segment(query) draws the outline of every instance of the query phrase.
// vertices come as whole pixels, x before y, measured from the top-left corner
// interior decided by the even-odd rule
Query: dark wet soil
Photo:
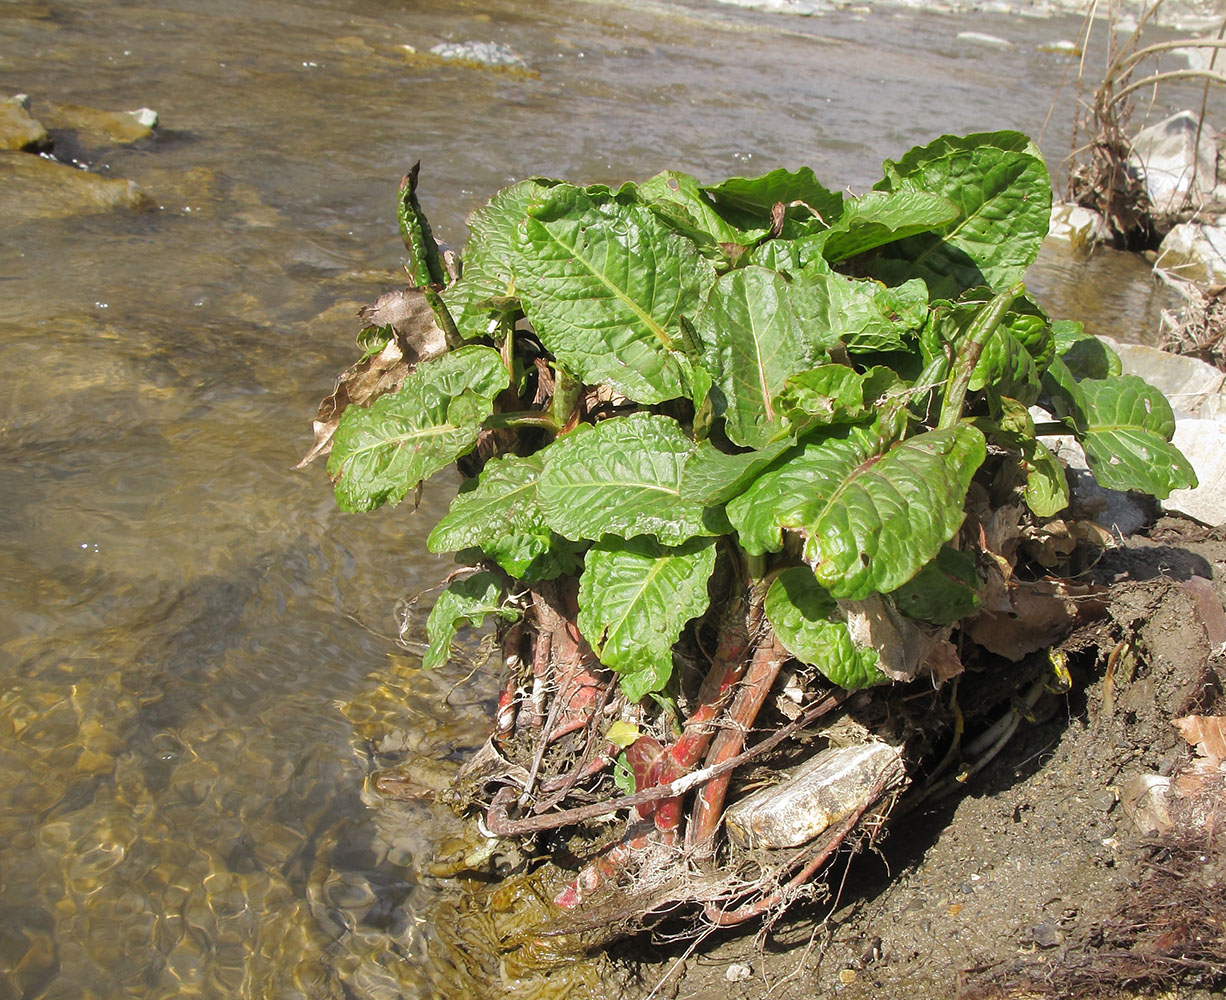
[[[614,958],[631,985],[615,990],[626,997],[737,998],[919,1000],[955,997],[1162,996],[1185,998],[1220,996],[1226,977],[1226,836],[1183,824],[1163,836],[1143,831],[1128,816],[1121,799],[1136,776],[1179,774],[1192,754],[1170,720],[1188,712],[1223,713],[1226,675],[1226,533],[1169,517],[1099,561],[1093,572],[1111,583],[1109,616],[1071,636],[1063,645],[1074,684],[1068,693],[1039,706],[1038,715],[962,793],[891,817],[888,835],[870,851],[835,863],[825,877],[837,901],[795,907],[769,929],[708,936],[687,954],[687,945],[641,939],[616,950]],[[1212,802],[1226,828],[1221,788]]]

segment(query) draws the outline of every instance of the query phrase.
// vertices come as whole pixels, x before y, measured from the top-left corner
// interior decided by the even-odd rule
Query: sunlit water
[[[483,738],[495,680],[454,668],[429,676],[393,640],[396,601],[435,583],[447,565],[424,550],[424,534],[448,503],[447,485],[428,488],[422,505],[353,518],[336,512],[322,469],[289,471],[309,443],[309,417],[337,371],[352,361],[356,309],[392,283],[403,255],[393,216],[399,176],[420,158],[423,199],[441,237],[462,245],[464,216],[500,186],[533,173],[612,182],[679,167],[709,180],[809,163],[830,186],[870,187],[881,160],[940,133],[1014,126],[1038,135],[1070,62],[1034,45],[1075,35],[1079,23],[999,17],[967,21],[886,8],[793,20],[697,3],[439,2],[228,0],[133,3],[10,0],[0,5],[0,92],[113,108],[155,107],[161,134],[127,148],[61,132],[56,150],[105,174],[137,180],[157,207],[147,211],[34,219],[18,205],[0,223],[0,348],[5,386],[0,416],[0,677],[0,997],[265,997],[501,995],[495,958],[435,917],[458,887],[421,874],[440,841],[459,827],[440,806],[382,811],[364,790],[367,740],[400,729],[404,759],[423,772],[444,773]],[[1059,316],[1090,309],[1097,330],[1133,339],[1151,333],[1159,306],[1142,264],[1105,254],[1086,262],[1048,253],[1032,282]],[[495,72],[410,59],[403,47],[469,40],[507,44],[533,72]],[[1069,88],[1043,139],[1054,163],[1069,149]],[[1018,41],[1010,50],[956,40],[968,26]],[[410,637],[420,633],[424,610],[408,611]]]

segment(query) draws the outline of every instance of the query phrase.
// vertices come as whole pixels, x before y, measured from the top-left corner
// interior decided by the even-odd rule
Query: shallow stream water
[[[8,465],[0,500],[0,998],[502,996],[495,959],[438,917],[460,890],[422,871],[456,823],[428,802],[390,825],[364,790],[368,741],[396,729],[405,759],[429,782],[483,740],[495,681],[454,668],[424,676],[411,652],[395,644],[397,601],[433,585],[449,564],[425,552],[424,535],[449,502],[448,486],[429,487],[418,515],[406,507],[355,518],[337,513],[322,468],[289,471],[310,440],[310,416],[335,374],[354,359],[355,310],[393,284],[403,256],[393,213],[399,176],[420,158],[422,199],[440,237],[461,246],[466,214],[506,183],[533,174],[615,182],[678,167],[708,180],[808,163],[829,186],[870,187],[883,159],[942,133],[1013,127],[1038,135],[1071,61],[1036,44],[1076,37],[1079,21],[933,15],[881,5],[800,19],[687,2],[276,0],[0,1],[0,92],[70,102],[114,110],[150,106],[162,116],[156,136],[125,147],[73,132],[55,133],[57,154],[107,175],[135,180],[152,198],[148,210],[44,216],[10,200],[0,221],[0,446]],[[1161,303],[1141,262],[1106,253],[1081,261],[1053,248],[1031,278],[1050,310],[1125,339],[1152,337]],[[450,65],[421,56],[445,41],[497,42],[519,54],[528,73]],[[1053,165],[1068,151],[1073,90],[1066,86],[1042,141]],[[971,28],[1015,41],[1010,49],[957,40]],[[403,613],[409,639],[419,636],[429,600]]]

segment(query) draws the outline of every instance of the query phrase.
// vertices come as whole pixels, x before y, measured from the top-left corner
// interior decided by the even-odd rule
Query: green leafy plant
[[[707,184],[675,170],[616,189],[535,178],[510,186],[473,214],[462,264],[435,243],[416,196],[416,170],[405,180],[400,215],[417,309],[363,333],[367,356],[337,384],[354,388],[316,424],[341,509],[357,512],[400,501],[454,462],[467,478],[428,541],[432,552],[456,552],[473,575],[457,574],[429,617],[427,666],[444,662],[457,629],[495,617],[512,684],[525,690],[517,729],[531,777],[514,789],[521,806],[541,793],[550,750],[567,732],[588,731],[597,750],[611,716],[638,726],[621,759],[619,784],[659,795],[634,806],[667,844],[681,836],[682,799],[674,783],[716,754],[736,756],[760,709],[734,693],[751,682],[768,691],[784,663],[805,671],[814,697],[950,671],[950,630],[979,611],[989,559],[980,525],[994,505],[1019,502],[1039,524],[1068,505],[1065,469],[1039,437],[1057,430],[1078,439],[1100,484],[1164,496],[1196,478],[1174,446],[1171,407],[1153,387],[1111,369],[1111,352],[1072,323],[1051,321],[1021,283],[1047,231],[1052,189],[1037,147],[1016,131],[942,137],[887,163],[875,189],[855,198],[824,188],[807,168]],[[718,776],[704,784],[684,835],[690,848],[711,850],[723,794]],[[566,811],[513,819],[493,808],[487,821],[496,832],[525,832],[568,821]],[[599,754],[573,751],[586,781],[599,773]]]

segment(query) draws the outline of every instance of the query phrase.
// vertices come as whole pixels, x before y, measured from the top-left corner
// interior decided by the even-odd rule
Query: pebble
[[[725,972],[725,980],[731,983],[744,981],[750,978],[752,974],[752,969],[748,964],[740,963],[732,963],[727,968]]]

